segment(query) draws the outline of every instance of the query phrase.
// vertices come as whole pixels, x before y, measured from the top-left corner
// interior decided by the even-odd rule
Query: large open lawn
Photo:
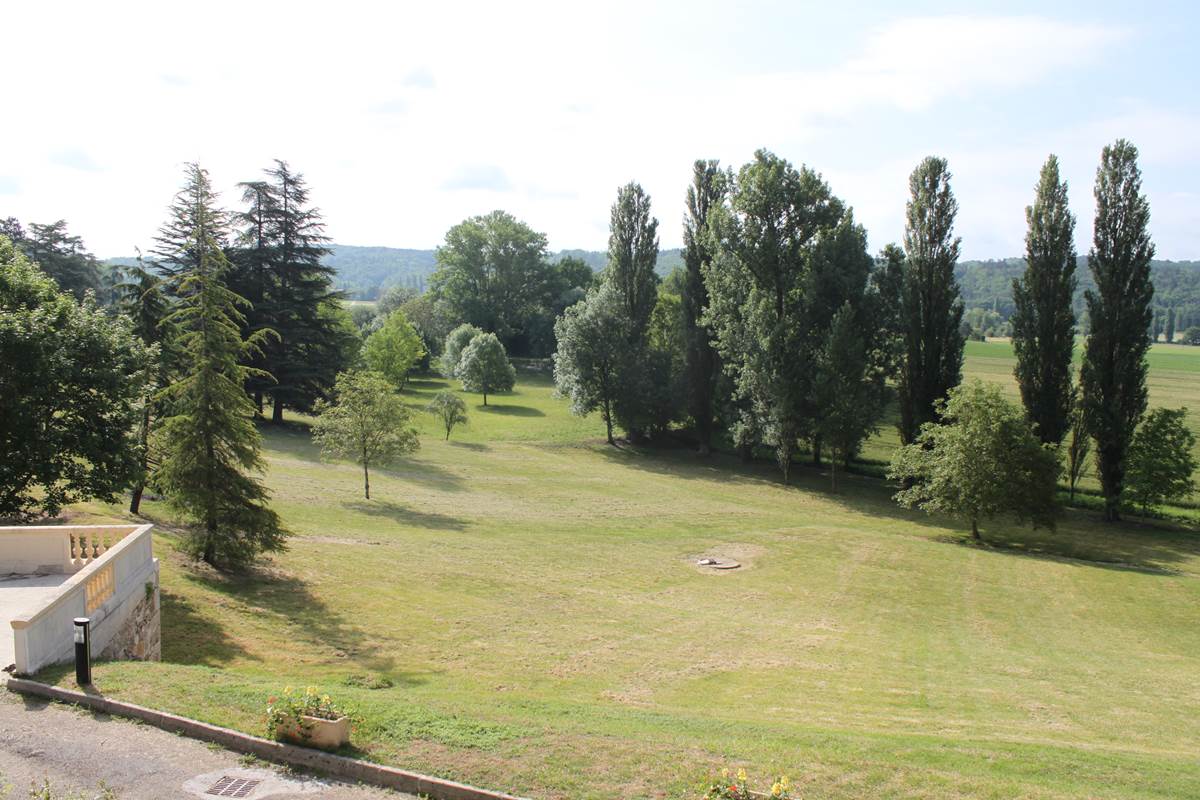
[[[743,466],[725,455],[706,460],[682,450],[646,452],[604,446],[600,420],[572,418],[545,378],[523,375],[520,387],[485,410],[471,397],[471,424],[446,443],[425,418],[421,451],[398,467],[372,473],[373,500],[364,501],[357,466],[322,463],[299,419],[283,431],[266,428],[267,483],[293,536],[289,550],[247,575],[227,577],[185,562],[166,523],[155,540],[162,563],[164,661],[99,665],[96,684],[102,692],[252,732],[263,731],[266,699],[288,685],[316,685],[353,706],[362,717],[354,742],[365,757],[538,798],[691,798],[698,778],[722,765],[744,766],[757,777],[787,771],[806,797],[1200,798],[1200,530],[1159,524],[1103,525],[1090,512],[1070,511],[1054,535],[996,523],[984,528],[989,547],[970,546],[958,524],[896,509],[883,482],[854,476],[838,496],[827,492],[827,477],[806,469],[786,488],[768,465]],[[1152,402],[1179,406],[1200,397],[1200,351],[1160,345],[1153,353]],[[1010,380],[1007,344],[972,344],[966,374]],[[702,573],[693,563],[703,553],[737,558],[745,567],[729,573]],[[418,406],[443,383],[425,379],[411,387]],[[93,505],[74,511],[78,517],[114,515],[117,510]],[[151,502],[148,515],[169,524],[165,509]],[[885,453],[891,434],[886,431],[872,449]]]

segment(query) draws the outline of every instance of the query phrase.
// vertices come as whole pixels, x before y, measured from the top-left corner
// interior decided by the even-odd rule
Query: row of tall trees
[[[567,310],[557,325],[556,382],[578,413],[601,412],[612,443],[614,425],[636,440],[663,432],[671,422],[690,422],[702,453],[710,450],[715,432],[723,427],[745,455],[760,445],[771,448],[786,479],[797,450],[806,444],[818,461],[828,451],[836,474],[877,426],[887,401],[889,378],[896,381],[902,407],[902,435],[910,441],[921,423],[934,417],[934,402],[958,381],[962,361],[961,306],[952,274],[959,243],[952,235],[956,207],[944,160],[928,159],[913,172],[905,248],[888,247],[877,260],[868,253],[865,229],[817,173],[761,150],[737,172],[722,169],[716,161],[696,161],[687,194],[684,227],[684,273],[678,299],[660,287],[652,268],[657,254],[657,221],[650,215],[649,199],[635,183],[621,188],[612,210],[608,266],[585,300]]]
[[[721,429],[745,455],[763,446],[772,450],[785,479],[798,451],[806,446],[818,463],[827,452],[835,486],[838,473],[877,427],[892,393],[898,405],[900,442],[931,451],[947,412],[995,406],[1001,400],[973,391],[948,404],[961,380],[965,339],[963,305],[954,272],[962,244],[953,231],[958,209],[946,160],[928,157],[910,175],[903,246],[888,245],[874,259],[867,251],[865,232],[819,174],[762,150],[736,172],[709,160],[696,161],[683,215],[684,269],[673,287],[660,286],[653,270],[659,240],[648,197],[636,183],[620,188],[611,216],[608,266],[583,301],[567,309],[556,325],[555,382],[577,413],[601,412],[611,443],[618,428],[633,440],[656,436],[674,422],[690,425],[702,453]],[[1075,222],[1056,156],[1046,161],[1027,209],[1026,270],[1014,283],[1012,329],[1024,418],[1034,442],[1067,456],[1071,489],[1094,451],[1108,519],[1119,517],[1127,453],[1146,407],[1146,368],[1153,290],[1148,269],[1154,252],[1135,148],[1123,139],[1104,149],[1097,174],[1094,242],[1087,259],[1097,289],[1085,293],[1092,325],[1077,381],[1072,362],[1078,325],[1071,305],[1076,286]],[[1044,483],[1052,503],[1057,472],[1042,465],[1025,473]],[[981,429],[1003,432],[998,418]],[[1010,442],[1028,441],[1014,428]]]

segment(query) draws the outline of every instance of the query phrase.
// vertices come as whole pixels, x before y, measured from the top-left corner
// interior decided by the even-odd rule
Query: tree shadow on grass
[[[491,404],[486,406],[480,405],[475,406],[475,410],[480,413],[505,416],[526,417],[544,417],[545,413],[539,409],[527,406],[515,405],[497,405]]]
[[[487,452],[491,449],[489,445],[484,443],[466,442],[451,440],[447,442],[449,446],[474,452]]]
[[[818,468],[798,463],[792,467],[790,484],[783,485],[778,468],[761,460],[747,464],[731,454],[717,453],[706,457],[681,449],[624,445],[597,449],[606,459],[625,467],[681,479],[718,481],[725,484],[773,485],[782,490],[813,492],[851,512],[872,517],[914,523],[913,535],[952,545],[978,547],[993,553],[1068,562],[1101,569],[1134,570],[1163,575],[1180,574],[1179,566],[1200,559],[1200,532],[1191,526],[1126,522],[1113,524],[1103,522],[1098,513],[1066,508],[1057,531],[1035,530],[1004,518],[992,519],[982,526],[984,542],[977,545],[970,537],[969,524],[944,515],[930,515],[898,506],[892,498],[898,487],[883,479],[859,474],[841,474],[839,492],[831,492],[828,467]],[[929,537],[929,528],[939,529],[945,533]]]
[[[275,569],[254,569],[241,573],[221,573],[197,565],[185,573],[187,579],[199,586],[226,599],[229,604],[242,607],[240,613],[251,614],[280,631],[289,639],[307,645],[315,658],[363,672],[385,676],[395,685],[416,685],[426,681],[421,674],[396,670],[395,656],[387,651],[386,640],[354,623],[333,608],[301,579]],[[172,652],[172,661],[185,664],[200,663],[188,647],[184,652]]]
[[[160,586],[162,660],[167,662],[218,667],[223,666],[237,658],[248,656],[247,651],[230,637],[226,630],[217,622],[198,613],[195,605],[187,598]]]
[[[467,521],[452,516],[415,510],[394,502],[385,500],[343,501],[341,505],[346,510],[375,517],[386,518],[402,526],[441,530],[464,530],[468,525]]]

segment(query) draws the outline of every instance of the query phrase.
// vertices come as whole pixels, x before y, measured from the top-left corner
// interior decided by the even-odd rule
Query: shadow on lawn
[[[360,628],[331,607],[299,578],[279,571],[254,569],[246,572],[226,574],[200,567],[188,570],[187,577],[196,584],[241,606],[280,631],[285,631],[287,638],[309,645],[315,654],[322,658],[330,651],[329,660],[385,676],[398,685],[415,685],[425,681],[419,675],[395,671],[395,657],[384,651],[380,638]],[[164,653],[164,660],[185,664],[209,663],[197,657],[196,648],[181,637],[180,647]]]
[[[475,410],[479,413],[507,416],[524,417],[544,417],[545,413],[539,409],[527,406],[515,405],[489,405],[485,406],[480,404],[475,406]]]
[[[230,638],[225,629],[212,619],[198,614],[195,606],[187,598],[160,586],[161,616],[161,628],[170,634],[162,637],[162,660],[169,662],[219,667],[247,654],[246,650]]]
[[[415,510],[394,502],[385,500],[361,500],[357,501],[343,501],[341,505],[347,510],[371,516],[387,518],[398,524],[413,527],[441,530],[463,530],[468,526],[467,521],[452,516]]]
[[[895,487],[883,479],[853,473],[840,478],[840,491],[831,493],[827,467],[818,468],[800,463],[793,465],[790,486],[783,485],[775,465],[760,461],[747,464],[730,454],[718,453],[703,458],[690,449],[624,446],[598,449],[605,458],[626,467],[677,478],[775,486],[782,490],[813,492],[851,512],[874,517],[911,522],[926,530],[932,527],[946,532],[932,537],[914,529],[913,534],[944,543],[978,548],[999,554],[1066,562],[1104,569],[1144,571],[1151,574],[1170,575],[1180,573],[1179,565],[1200,560],[1200,532],[1191,527],[1129,521],[1113,524],[1105,523],[1098,513],[1077,509],[1065,509],[1057,531],[1034,530],[1004,518],[993,519],[982,525],[983,543],[972,542],[967,524],[943,515],[929,515],[897,506],[893,499]]]

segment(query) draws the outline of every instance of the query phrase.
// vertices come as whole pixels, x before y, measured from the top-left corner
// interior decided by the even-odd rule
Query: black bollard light
[[[92,682],[91,673],[90,630],[90,619],[86,617],[74,618],[74,632],[76,679],[78,686],[90,686]]]

